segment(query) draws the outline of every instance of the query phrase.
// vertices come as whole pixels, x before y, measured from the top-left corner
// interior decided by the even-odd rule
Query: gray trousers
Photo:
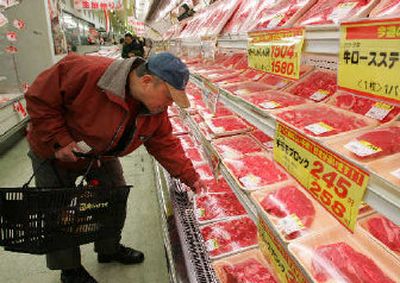
[[[64,169],[56,166],[54,162],[49,161],[43,162],[44,160],[35,155],[33,152],[29,151],[27,155],[31,158],[33,170],[36,170],[35,179],[35,185],[38,187],[69,187],[74,186],[76,180],[79,176],[83,175],[86,168],[79,172]],[[122,186],[126,185],[121,164],[118,158],[113,158],[101,162],[101,166],[93,165],[88,176],[89,179],[98,179],[103,186]],[[76,268],[80,266],[81,262],[80,247],[75,247],[46,254],[47,267],[52,270]],[[95,252],[105,254],[112,254],[116,252],[121,238],[121,234],[112,238],[99,241],[94,243]],[[123,225],[125,221],[126,211],[119,219],[113,219],[114,221],[119,222]]]

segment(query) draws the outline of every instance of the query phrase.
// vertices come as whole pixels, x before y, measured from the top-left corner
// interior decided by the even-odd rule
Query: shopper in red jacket
[[[39,75],[26,94],[27,108],[31,119],[28,135],[30,150],[28,154],[32,160],[33,168],[37,171],[35,176],[36,186],[45,187],[74,186],[77,176],[82,175],[87,166],[88,161],[77,157],[74,152],[83,152],[97,156],[109,156],[100,158],[101,163],[91,170],[89,178],[98,179],[102,185],[111,187],[125,185],[122,168],[117,156],[127,155],[143,144],[146,148],[169,172],[194,190],[200,189],[201,184],[190,160],[186,157],[179,141],[172,133],[171,125],[167,116],[166,108],[174,102],[179,106],[184,108],[190,105],[184,90],[189,77],[188,69],[179,59],[169,53],[160,53],[149,58],[147,62],[141,58],[132,58],[124,60],[113,60],[108,58],[70,54],[58,63]],[[61,278],[62,282],[97,282],[81,265],[79,247],[47,254],[47,264],[50,269],[62,269]],[[145,259],[142,252],[120,245],[121,236],[95,242],[95,250],[98,254],[98,262],[117,261],[126,264],[140,263]],[[123,225],[124,219],[114,219]]]

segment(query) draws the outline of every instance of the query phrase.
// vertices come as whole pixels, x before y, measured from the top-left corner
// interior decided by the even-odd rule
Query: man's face
[[[132,42],[132,38],[130,36],[126,36],[125,39],[125,43],[127,44],[131,44]]]

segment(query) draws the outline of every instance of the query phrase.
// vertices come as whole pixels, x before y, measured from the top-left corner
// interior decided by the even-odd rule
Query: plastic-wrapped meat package
[[[168,111],[168,117],[179,116],[180,112],[177,106],[173,105],[173,106],[168,107],[167,113]]]
[[[205,110],[208,109],[208,108],[204,102],[203,100],[197,100],[193,102],[192,105],[192,106],[200,112]]]
[[[274,143],[273,138],[270,137],[260,130],[257,129],[253,131],[250,134],[257,140],[268,150],[272,150],[274,145]]]
[[[242,217],[237,219],[217,222],[215,223],[206,225],[200,228],[200,231],[202,235],[208,251],[209,251],[211,259],[238,252],[253,247],[258,244],[257,237],[257,228],[253,221],[248,217]]]
[[[224,89],[227,86],[238,83],[246,83],[251,81],[253,81],[242,76],[243,74],[243,73],[237,76],[233,77],[232,77],[228,79],[223,79],[225,80],[216,83],[219,87]]]
[[[239,159],[225,159],[223,160],[226,165],[238,181],[244,190],[255,190],[277,183],[288,180],[288,175],[279,167],[277,163],[267,156],[262,154],[256,155],[248,155],[243,157]]]
[[[294,223],[299,227],[291,228],[291,230],[285,231],[285,236],[289,239],[294,239],[302,235],[303,228],[310,228],[314,220],[316,212],[313,204],[309,198],[294,185],[289,185],[280,188],[273,192],[267,195],[261,200],[260,204],[264,210],[269,214],[279,218],[292,217],[296,216],[301,223]],[[293,221],[297,221],[297,219]]]
[[[205,193],[217,193],[232,192],[232,190],[224,178],[221,177],[217,180],[215,179],[203,181],[204,187],[205,185],[204,192]]]
[[[260,1],[254,0],[242,0],[241,4],[240,5],[234,14],[227,23],[223,29],[221,33],[224,34],[233,34],[241,32],[247,30],[243,30],[242,28],[245,22],[252,17],[257,10]]]
[[[377,6],[370,12],[369,17],[372,18],[391,17],[395,17],[399,15],[400,15],[400,1],[396,0],[381,0]]]
[[[226,219],[231,217],[244,215],[248,214],[233,192],[230,193],[212,193],[200,195],[197,195],[194,200],[195,215],[200,224]]]
[[[235,159],[243,157],[245,155],[255,153],[261,153],[265,151],[265,150],[258,142],[248,135],[238,135],[224,138],[215,139],[212,143],[217,152],[224,158],[231,159]]]
[[[284,92],[282,91],[270,90],[268,91],[260,92],[243,97],[244,100],[263,110],[267,111],[275,109],[284,108],[289,106],[293,106],[308,103],[307,99]]]
[[[279,27],[284,27],[289,26],[293,23],[306,11],[315,3],[315,0],[281,0],[275,2],[269,1],[261,2],[263,3],[257,8],[258,12],[254,18],[255,19],[248,23],[246,27],[249,31],[256,31],[269,29],[273,29]]]
[[[229,109],[225,107],[222,104],[218,104],[217,107],[215,114],[212,113],[211,110],[207,109],[200,110],[199,113],[204,119],[209,119],[215,117],[219,117],[232,116],[233,114]]]
[[[247,131],[251,130],[250,126],[246,124],[243,120],[238,117],[234,116],[227,116],[223,117],[218,117],[205,120],[205,122],[215,137],[216,136],[225,136],[230,135],[247,132]]]
[[[214,83],[222,82],[226,80],[228,80],[234,77],[239,76],[242,72],[243,71],[235,70],[231,70],[231,71],[224,73],[220,73],[215,75],[211,75],[207,77],[208,80]]]
[[[212,170],[208,164],[204,163],[200,165],[194,165],[195,167],[196,172],[199,174],[200,178],[203,182],[210,182],[214,180],[214,176]]]
[[[204,121],[203,117],[199,114],[194,114],[196,115],[192,115],[192,119],[198,124],[204,122]]]
[[[313,275],[318,282],[331,282],[330,279],[334,279],[337,282],[341,282],[364,283],[368,282],[391,283],[395,283],[375,264],[374,260],[359,252],[345,242],[338,242],[332,244],[322,245],[316,248],[312,260],[312,271]]]
[[[330,24],[337,24],[347,19],[355,18],[359,17],[366,16],[372,7],[370,2],[377,2],[373,0],[334,0],[332,1],[319,1],[300,18],[295,24],[295,26],[315,25]]]
[[[324,137],[332,136],[341,133],[363,128],[374,124],[373,120],[357,115],[358,114],[347,113],[343,110],[331,107],[320,105],[313,105],[313,107],[303,107],[301,105],[290,110],[287,110],[277,114],[277,117],[300,130],[311,136]]]
[[[204,123],[200,123],[199,126],[200,131],[202,135],[203,135],[205,139],[209,141],[213,139],[215,136],[206,123],[205,121]]]
[[[228,56],[221,64],[223,67],[227,68],[231,68],[241,60],[247,56],[246,53],[242,52],[237,52]]]
[[[189,131],[189,130],[186,125],[185,126],[181,118],[177,117],[172,117],[168,119],[170,120],[172,127],[172,133],[175,135],[187,134]]]
[[[232,69],[239,70],[243,71],[249,68],[248,63],[248,61],[247,56],[245,56],[235,64],[231,67],[234,68]]]
[[[337,88],[337,77],[335,72],[319,70],[315,70],[299,81],[291,86],[287,89],[285,91],[317,102],[322,101],[330,96],[336,92]]]
[[[179,138],[179,139],[183,148],[185,149],[192,148],[196,147],[196,146],[195,142],[191,136],[187,135],[181,135],[177,137]]]
[[[286,87],[293,83],[294,81],[287,79],[277,75],[269,74],[264,75],[259,81],[260,83],[264,83],[274,88],[275,89],[281,89]],[[300,75],[299,73],[300,80],[303,77],[313,69],[313,66],[307,65],[301,65],[300,68]]]
[[[268,268],[258,260],[254,258],[249,258],[239,263],[233,264],[225,264],[222,268],[225,275],[226,280],[221,283],[234,283],[238,282],[249,283],[278,283],[274,276]]]
[[[379,120],[382,124],[393,120],[399,115],[400,111],[400,107],[395,106],[385,103],[386,106],[388,106],[388,109],[383,109],[378,105],[382,103],[369,98],[358,96],[350,93],[344,92],[339,92],[332,96],[327,103],[346,110],[363,115],[365,115],[371,118]]]
[[[241,75],[242,81],[249,80],[253,81],[257,81],[261,79],[262,78],[267,75],[267,73],[263,71],[249,68],[250,69],[245,70]]]
[[[269,90],[273,89],[269,86],[263,83],[257,82],[243,82],[245,83],[240,82],[242,83],[237,83],[230,85],[225,86],[224,89],[238,96],[245,96],[254,93]]]
[[[187,148],[186,147],[185,152],[186,157],[190,159],[194,165],[198,166],[206,163],[206,161],[203,157],[200,151],[196,148]]]

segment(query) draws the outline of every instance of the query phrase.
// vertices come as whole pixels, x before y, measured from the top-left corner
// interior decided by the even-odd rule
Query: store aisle
[[[127,183],[134,185],[128,201],[128,214],[123,236],[123,243],[141,250],[145,253],[146,259],[143,264],[135,266],[123,266],[115,263],[109,264],[98,264],[96,255],[93,251],[93,244],[85,245],[82,249],[82,262],[91,274],[101,283],[110,282],[114,283],[125,282],[134,283],[155,282],[159,283],[168,282],[168,274],[164,252],[155,185],[153,175],[153,169],[150,157],[142,147],[132,154],[122,159]],[[5,252],[1,248],[0,253],[0,282],[14,283],[59,282],[59,272],[46,270],[44,257]],[[0,159],[0,187],[19,186],[28,178],[31,173],[30,161],[26,155],[27,149],[27,142],[23,139],[4,155]]]

